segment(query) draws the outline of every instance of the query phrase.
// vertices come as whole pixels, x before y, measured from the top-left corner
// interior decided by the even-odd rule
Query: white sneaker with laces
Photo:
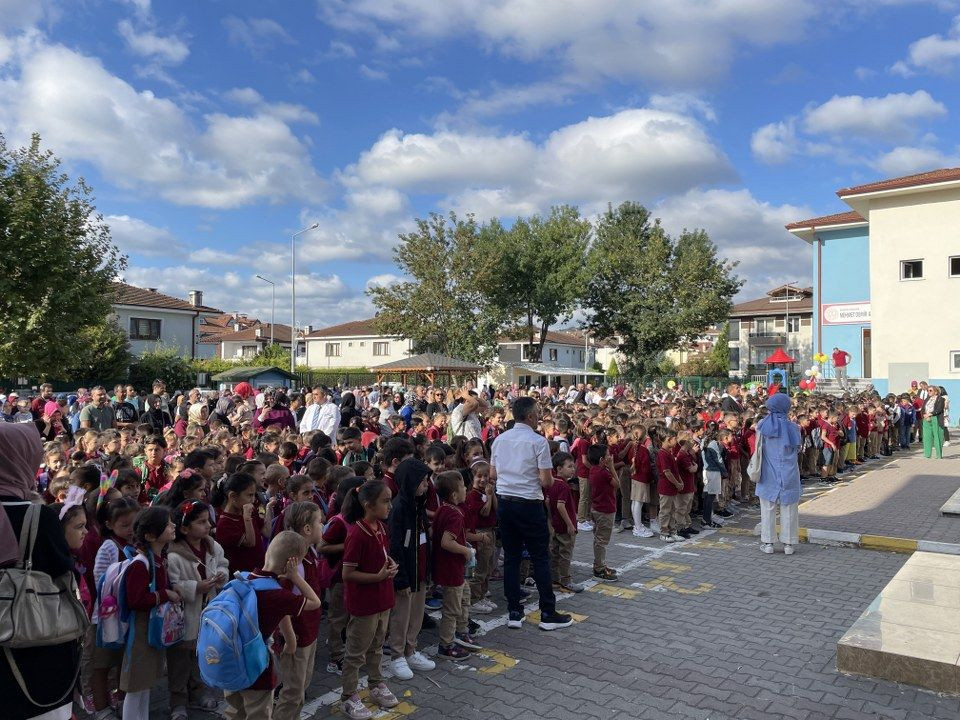
[[[649,522],[650,530],[656,533],[660,533],[660,525],[658,519],[651,519]]]
[[[762,552],[766,554],[774,554],[774,548],[773,544],[766,543],[762,545]]]
[[[362,701],[356,693],[348,699],[341,702],[341,709],[344,714],[352,720],[367,720],[373,716],[372,711],[364,705]]]
[[[475,614],[488,614],[492,612],[490,605],[486,600],[480,600],[470,606],[470,611]]]
[[[659,537],[660,540],[666,542],[671,543],[675,542],[672,535],[663,534],[661,533]]]
[[[409,668],[416,671],[430,671],[436,669],[436,663],[418,651],[417,651],[406,658],[407,663]]]
[[[681,542],[685,539],[677,533],[673,533],[671,536],[672,541],[675,542]]]
[[[584,521],[578,523],[578,530],[582,532],[593,532],[593,526],[591,523]]]
[[[795,551],[794,546],[790,544],[784,546],[784,554],[787,555],[793,555]]]
[[[408,680],[414,677],[413,671],[411,670],[405,657],[399,657],[390,661],[388,666],[389,670],[395,678],[402,680]]]
[[[644,538],[648,538],[653,537],[655,533],[651,530],[645,526],[641,525],[639,526],[635,526],[632,533],[634,537]]]

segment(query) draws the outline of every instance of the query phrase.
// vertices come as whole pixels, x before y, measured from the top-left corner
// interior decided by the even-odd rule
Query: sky
[[[960,164],[960,100],[956,86],[960,50],[960,0],[347,0],[154,2],[143,0],[0,0],[0,131],[13,148],[38,132],[72,177],[85,177],[116,243],[130,258],[124,280],[185,298],[190,290],[203,290],[205,304],[270,320],[272,288],[258,274],[276,283],[276,322],[290,322],[290,235],[317,222],[296,239],[297,322],[321,327],[373,315],[366,289],[398,280],[391,250],[419,216],[452,211],[506,221],[568,202],[594,220],[608,205],[630,200],[646,204],[671,232],[704,227],[746,283],[737,300],[751,299],[784,282],[809,282],[810,249],[783,229],[785,223],[848,209],[834,194],[840,187]]]

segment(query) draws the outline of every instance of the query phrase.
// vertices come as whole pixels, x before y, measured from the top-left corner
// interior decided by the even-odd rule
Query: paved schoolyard
[[[482,718],[492,720],[523,718],[631,718],[685,720],[893,718],[900,720],[960,717],[960,698],[946,697],[884,681],[840,675],[835,668],[835,643],[904,562],[907,556],[859,549],[800,545],[795,556],[760,554],[756,539],[732,528],[675,546],[614,534],[608,564],[624,569],[621,582],[596,585],[587,592],[561,599],[560,609],[578,614],[578,623],[567,629],[546,634],[529,623],[521,630],[508,630],[498,615],[486,616],[485,651],[462,662],[439,661],[437,670],[391,686],[403,702],[399,710],[380,715],[387,719]],[[337,680],[322,671],[327,653],[321,648],[304,718],[336,717]],[[591,535],[582,534],[576,552],[580,579],[587,579]],[[154,693],[154,718],[165,718],[163,690]],[[436,630],[422,633],[423,646],[435,650]],[[504,607],[500,583],[493,584],[494,600]]]
[[[939,516],[940,508],[960,486],[960,448],[952,445],[945,450],[943,460],[925,459],[920,451],[899,452],[883,461],[875,461],[872,466],[863,466],[853,480],[845,482],[800,505],[800,526],[808,528],[960,544],[960,518]],[[863,469],[873,470],[864,474]]]

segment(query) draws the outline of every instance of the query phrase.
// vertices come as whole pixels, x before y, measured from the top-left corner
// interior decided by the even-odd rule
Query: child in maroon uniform
[[[616,510],[616,494],[619,483],[616,477],[614,462],[607,445],[603,444],[590,445],[587,451],[587,458],[590,468],[588,476],[589,480],[592,510],[591,517],[594,530],[594,553],[593,572],[594,576],[603,580],[614,581],[618,579],[616,572],[605,564],[605,552],[612,533]]]
[[[478,613],[485,614],[492,612],[497,606],[486,598],[494,551],[497,501],[495,493],[495,482],[489,478],[489,464],[483,460],[476,460],[471,464],[472,486],[466,497],[465,504],[468,529],[476,540],[476,567],[469,582],[470,590],[471,609]]]
[[[300,594],[296,594],[280,585],[276,589],[256,590],[259,629],[263,638],[269,638],[280,626],[287,648],[296,647],[296,640],[288,625],[281,626],[282,621],[289,616],[293,620],[303,613],[319,610],[321,603],[314,590],[299,573],[299,566],[305,556],[307,548],[304,538],[292,531],[282,531],[274,537],[266,550],[263,568],[249,573],[249,579],[268,578],[289,581]],[[268,666],[249,688],[237,692],[225,691],[224,698],[230,707],[226,716],[240,720],[271,720],[273,709],[274,691],[278,684],[273,655],[271,651]]]
[[[245,473],[234,473],[215,488],[211,501],[212,506],[224,508],[217,519],[216,538],[223,548],[229,564],[230,576],[239,571],[251,571],[262,566],[264,562],[264,523],[255,507],[256,481],[254,477]]]
[[[441,504],[433,520],[434,551],[433,576],[435,583],[443,588],[443,604],[439,631],[440,637],[439,656],[455,659],[464,658],[469,650],[480,649],[468,630],[469,587],[465,580],[465,566],[474,558],[474,550],[467,545],[464,513],[460,506],[466,497],[461,473],[455,471],[445,471],[437,476],[436,485]]]
[[[694,534],[699,533],[691,527],[691,513],[696,486],[695,478],[698,467],[693,455],[692,435],[690,431],[685,430],[678,433],[678,443],[676,447],[676,458],[679,475],[683,485],[677,496],[677,500],[679,517],[677,534],[688,539]]]
[[[660,499],[660,511],[659,515],[660,539],[666,542],[676,542],[682,540],[681,536],[677,534],[677,523],[679,516],[677,509],[677,494],[683,490],[683,483],[680,479],[674,449],[677,443],[676,432],[666,430],[661,433],[663,437],[661,447],[657,455],[656,463],[658,472],[658,483],[657,488]]]
[[[550,543],[551,569],[555,587],[566,592],[580,592],[585,588],[573,584],[570,575],[571,560],[577,532],[576,517],[576,508],[568,482],[576,477],[576,465],[572,455],[565,452],[556,452],[552,458],[554,481],[545,494],[553,531]]]
[[[390,612],[395,603],[393,580],[398,570],[396,562],[388,554],[389,542],[384,521],[388,518],[391,505],[391,492],[383,481],[366,481],[360,488],[348,494],[344,502],[343,516],[351,524],[345,543],[342,565],[345,608],[350,617],[346,629],[346,647],[342,675],[341,709],[351,720],[365,720],[373,715],[357,695],[359,668],[364,664],[368,676],[369,698],[381,708],[393,708],[400,703],[383,681],[381,670],[382,648],[387,633]]]

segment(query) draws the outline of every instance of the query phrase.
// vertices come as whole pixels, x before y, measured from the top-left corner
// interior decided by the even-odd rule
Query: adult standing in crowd
[[[110,405],[106,390],[101,386],[95,386],[91,392],[91,402],[82,409],[80,415],[80,427],[84,429],[93,429],[99,432],[114,428],[114,408]]]
[[[461,390],[460,401],[452,411],[450,418],[450,423],[452,427],[454,436],[462,436],[468,439],[479,438],[482,430],[482,425],[479,418],[479,413],[487,411],[488,407],[485,398],[481,398],[476,391],[468,385]]]
[[[256,433],[261,433],[271,426],[277,426],[281,429],[288,428],[293,431],[297,430],[295,419],[293,414],[289,408],[289,400],[285,392],[270,389],[264,395],[264,400],[262,408],[255,412],[252,425]]]
[[[312,391],[313,403],[307,407],[299,428],[301,433],[311,430],[321,430],[334,442],[336,442],[336,434],[341,422],[341,413],[336,404],[332,402],[328,388],[321,386],[315,386]]]
[[[137,403],[138,397],[135,388],[131,385],[127,385],[114,406],[114,411],[116,426],[119,429],[135,429],[140,415]]]
[[[725,413],[736,413],[738,414],[743,412],[743,406],[740,400],[740,384],[736,382],[732,382],[727,385],[727,390],[721,397],[721,410]]]
[[[342,394],[340,406],[340,419],[339,424],[345,427],[349,427],[352,420],[357,417],[362,417],[362,413],[357,407],[356,398],[353,392],[347,391]]]
[[[849,387],[848,366],[853,357],[846,351],[834,346],[831,358],[834,369],[834,375],[841,389],[845,390]]]
[[[761,474],[756,486],[756,492],[761,504],[761,540],[763,553],[773,554],[778,505],[780,512],[780,528],[779,539],[783,543],[785,554],[793,554],[795,545],[799,542],[798,531],[798,506],[801,490],[801,484],[797,459],[802,440],[799,427],[786,417],[792,403],[787,394],[777,393],[769,398],[766,403],[769,414],[757,424],[757,433],[762,438],[761,455]]]
[[[928,395],[924,403],[922,411],[922,439],[925,457],[929,459],[933,453],[937,459],[942,459],[942,450],[944,439],[944,427],[945,399],[941,396],[939,386],[930,384],[928,388]]]
[[[79,640],[63,644],[10,650],[22,676],[24,685],[35,703],[28,699],[18,683],[6,658],[0,660],[0,715],[7,720],[17,720],[41,717],[45,720],[68,720],[71,716],[73,697],[72,688],[76,682],[80,659]],[[19,536],[31,499],[43,453],[40,437],[33,424],[0,423],[0,504],[0,566],[16,561]],[[53,579],[73,571],[73,562],[56,510],[47,506],[41,506],[37,537],[31,558],[33,570],[49,574]]]
[[[49,383],[45,383],[40,386],[38,396],[34,397],[31,403],[30,409],[34,419],[39,421],[44,414],[46,403],[52,401],[54,392],[53,385]]]
[[[504,590],[508,605],[508,627],[518,629],[522,627],[523,609],[519,573],[521,555],[525,547],[529,555],[538,592],[541,617],[539,627],[544,630],[558,629],[572,625],[571,615],[556,612],[556,599],[553,591],[549,555],[549,532],[543,490],[553,485],[552,463],[547,440],[538,433],[539,413],[535,399],[521,396],[513,404],[514,427],[495,438],[491,452],[491,477],[494,481],[498,502],[497,515],[504,553]]]

